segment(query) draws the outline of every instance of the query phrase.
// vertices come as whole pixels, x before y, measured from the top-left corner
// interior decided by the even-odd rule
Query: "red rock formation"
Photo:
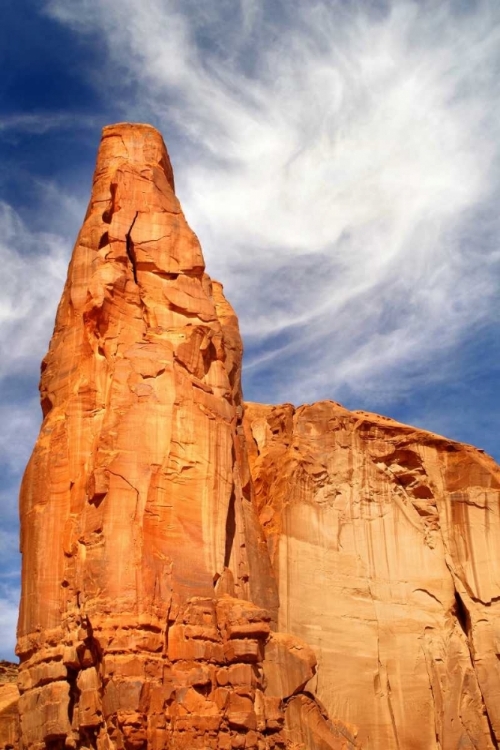
[[[314,648],[320,668],[310,686],[331,715],[358,726],[363,746],[384,750],[456,750],[460,748],[495,749],[500,739],[500,468],[481,451],[370,413],[349,411],[330,401],[301,407],[247,404],[245,418],[256,504],[267,538],[280,591],[279,628],[297,635]],[[294,718],[304,706],[306,697],[292,702]]]
[[[44,421],[22,485],[21,500],[23,571],[17,650],[21,660],[17,685],[0,685],[0,748],[124,750],[202,748],[221,749],[354,750],[361,745],[372,750],[492,750],[500,740],[500,502],[500,469],[480,451],[386,419],[325,402],[306,407],[246,405],[244,421],[240,379],[242,347],[236,317],[218,285],[205,274],[201,251],[175,196],[171,165],[160,135],[150,126],[122,124],[104,129],[89,208],[74,251],[49,351],[42,365],[41,393]]]
[[[285,700],[299,692],[315,671],[315,658],[311,649],[290,635],[285,642],[269,631],[277,616],[277,590],[266,542],[255,512],[243,430],[240,382],[241,346],[236,317],[217,286],[206,276],[199,242],[187,225],[174,192],[172,169],[160,134],[149,126],[125,124],[104,128],[89,207],[73,253],[49,351],[42,365],[41,391],[44,420],[21,490],[22,594],[18,629],[21,747],[31,749],[96,747],[100,750],[154,748],[285,748]],[[285,664],[292,667],[284,680],[273,674]],[[332,731],[330,748],[341,747]]]
[[[19,738],[19,691],[17,685],[18,672],[17,665],[4,661],[0,661],[0,750],[9,750],[18,746]]]

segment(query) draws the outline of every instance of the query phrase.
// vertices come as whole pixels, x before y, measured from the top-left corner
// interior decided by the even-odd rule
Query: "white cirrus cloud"
[[[10,584],[0,580],[0,659],[15,660],[14,652],[16,637],[16,628],[18,615],[19,595],[19,588]]]
[[[98,118],[79,113],[63,112],[56,113],[50,112],[20,113],[13,112],[0,115],[0,133],[11,132],[15,134],[22,133],[27,133],[39,135],[52,131],[70,130],[73,131],[83,128],[95,126]]]
[[[0,378],[18,374],[35,363],[39,363],[48,346],[48,339],[66,275],[68,259],[68,244],[61,236],[30,230],[11,206],[2,201],[0,205],[0,264],[2,271],[2,295],[0,301]]]
[[[41,412],[34,394],[28,394],[23,386],[26,378],[32,380],[39,369],[40,362],[47,349],[56,309],[66,274],[69,252],[68,243],[62,236],[31,230],[10,205],[0,201],[0,265],[2,276],[2,291],[0,303],[0,459],[4,471],[17,475],[25,465],[40,422]],[[12,514],[17,498],[15,492],[9,502],[8,513]]]
[[[117,109],[132,118],[153,120],[163,131],[172,151],[183,158],[177,173],[178,190],[188,218],[200,236],[210,272],[222,279],[237,310],[250,351],[246,372],[251,378],[271,367],[283,373],[272,395],[297,400],[312,399],[330,383],[332,397],[347,384],[352,391],[378,394],[390,385],[392,395],[405,387],[410,368],[414,379],[428,380],[432,362],[457,346],[474,327],[498,322],[493,302],[499,287],[496,205],[499,192],[500,123],[496,114],[500,106],[500,6],[490,0],[461,4],[446,0],[343,3],[299,0],[291,11],[285,3],[221,2],[200,7],[195,1],[151,0],[145,4],[124,0],[119,4],[98,0],[48,0],[46,12],[78,32],[99,31],[108,47],[110,69],[103,73],[102,84],[112,97],[116,70],[137,87],[134,102],[116,101]]]

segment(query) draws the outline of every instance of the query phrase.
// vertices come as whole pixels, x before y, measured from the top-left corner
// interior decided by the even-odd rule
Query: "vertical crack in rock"
[[[397,750],[405,750],[400,748],[400,744],[396,720],[392,703],[391,689],[387,666],[381,661],[380,646],[380,622],[377,610],[377,603],[371,591],[370,582],[368,584],[373,605],[373,608],[377,624],[377,650],[378,672],[379,678],[381,685],[383,691],[384,689],[387,700],[387,705],[389,713],[395,742],[395,746]]]
[[[492,725],[491,720],[484,701],[484,695],[483,698],[483,702],[484,712],[488,725],[491,739],[493,747],[497,750],[500,746],[498,742]]]
[[[470,640],[471,622],[469,613],[466,608],[460,594],[455,587],[455,601],[454,614],[457,620],[457,621],[466,637],[470,652]],[[471,653],[471,659],[472,657],[472,651]]]
[[[126,242],[126,249],[127,255],[131,264],[133,275],[134,280],[136,284],[138,284],[137,269],[137,262],[134,245],[131,235],[133,228],[138,216],[139,212],[137,211],[132,222],[128,231],[125,236]]]
[[[442,748],[438,723],[438,713],[436,705],[436,697],[430,666],[428,662],[428,655],[422,644],[422,653],[426,668],[428,679],[430,692],[432,697],[433,723],[435,735],[436,748],[439,750]]]
[[[227,513],[225,531],[225,544],[224,567],[229,568],[236,530],[235,505],[235,493],[233,488],[230,499]]]
[[[394,713],[394,709],[392,703],[392,696],[390,682],[388,675],[387,676],[386,682],[387,688],[387,695],[388,705],[396,743],[396,747],[400,750],[400,745],[397,726]]]
[[[455,588],[455,605],[453,613],[460,627],[464,634],[469,653],[471,667],[475,675],[482,702],[483,712],[488,725],[491,742],[495,750],[498,750],[499,746],[484,697],[482,686],[477,673],[476,660],[474,652],[473,633],[471,614],[466,606],[463,598],[456,586],[455,574],[451,571],[452,576]]]
[[[484,694],[484,689],[478,674],[474,649],[474,638],[472,618],[471,614],[458,587],[458,581],[462,588],[466,590],[466,587],[454,568],[453,557],[449,549],[448,539],[444,532],[445,524],[441,522],[438,527],[445,553],[445,559],[446,567],[450,576],[453,588],[454,602],[451,613],[465,637],[470,666],[474,675],[481,702],[482,711],[487,723],[490,741],[493,747],[498,750],[499,745],[488,710]],[[456,452],[456,446],[446,446],[447,452]],[[464,726],[464,730],[471,741],[473,741],[468,730]],[[463,724],[461,715],[460,720]]]
[[[69,666],[67,668],[67,679],[69,686],[68,718],[71,726],[73,724],[75,708],[78,704],[79,699],[81,692],[78,687],[77,682],[79,671],[79,669]]]

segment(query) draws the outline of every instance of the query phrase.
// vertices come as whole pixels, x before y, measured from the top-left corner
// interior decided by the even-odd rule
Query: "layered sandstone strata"
[[[256,505],[267,539],[280,590],[279,628],[297,635],[315,649],[319,671],[310,686],[331,715],[357,725],[362,746],[379,750],[455,750],[459,748],[496,749],[500,734],[500,469],[484,452],[370,413],[349,411],[332,401],[299,407],[247,404],[245,418]]]
[[[317,748],[354,747],[354,740],[342,726],[331,724],[316,701],[300,692],[315,673],[314,651],[295,637],[272,634],[278,611],[277,588],[264,535],[255,512],[243,431],[240,382],[241,346],[236,318],[217,285],[206,276],[199,242],[187,224],[175,195],[171,164],[160,134],[149,126],[124,124],[104,128],[89,207],[72,257],[49,351],[42,364],[41,392],[44,421],[21,489],[22,592],[18,631],[21,746],[30,750],[95,747],[101,750],[155,748],[278,748],[302,741],[301,731],[318,738]]]

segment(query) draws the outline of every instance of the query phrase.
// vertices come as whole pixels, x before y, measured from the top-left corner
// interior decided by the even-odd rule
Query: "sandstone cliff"
[[[150,126],[123,124],[104,128],[90,204],[74,250],[40,384],[44,421],[21,488],[22,595],[18,629],[19,674],[0,664],[0,748],[128,750],[188,748],[322,750],[492,750],[500,741],[500,468],[482,452],[372,414],[349,411],[330,401],[302,407],[243,404],[240,384],[242,348],[237,319],[218,284],[207,277],[198,240],[188,226],[175,195],[171,164],[160,134]]]
[[[205,274],[200,244],[186,222],[175,195],[171,164],[160,134],[150,126],[122,124],[105,128],[98,156],[90,204],[73,253],[49,351],[42,364],[41,392],[44,421],[21,488],[22,593],[18,629],[21,748],[86,748],[139,750],[143,748],[282,748],[287,747],[354,748],[355,740],[340,722],[331,722],[313,696],[301,692],[315,672],[316,658],[312,648],[291,634],[273,633],[278,617],[278,590],[265,537],[256,514],[242,425],[241,346],[236,318],[218,286]]]
[[[481,451],[376,415],[349,411],[332,401],[296,408],[287,404],[280,406],[246,405],[245,421],[256,504],[272,558],[280,592],[279,628],[301,637],[316,650],[319,671],[309,686],[331,714],[358,726],[362,746],[383,750],[456,750],[460,748],[497,748],[500,737],[500,468]]]

